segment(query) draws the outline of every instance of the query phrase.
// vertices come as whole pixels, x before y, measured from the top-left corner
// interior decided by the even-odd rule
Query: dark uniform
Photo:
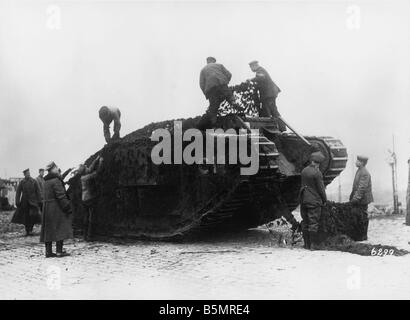
[[[26,234],[30,235],[33,229],[34,224],[38,224],[41,223],[41,218],[39,210],[42,199],[41,191],[39,186],[36,180],[30,177],[26,177],[19,183],[17,188],[16,195],[16,203],[17,209],[12,218],[11,223],[23,224],[25,226]]]
[[[218,109],[221,103],[226,100],[229,104],[235,104],[232,90],[228,89],[228,84],[231,79],[232,75],[223,65],[215,62],[210,62],[201,70],[200,77],[200,87],[205,96],[209,101],[209,106],[206,112],[208,118],[212,125],[216,124],[216,120]]]
[[[280,115],[277,109],[276,103],[276,99],[278,95],[281,91],[279,87],[274,83],[269,74],[263,67],[259,66],[256,70],[256,76],[253,80],[257,82],[261,103],[262,105],[261,116],[266,117],[279,117]]]
[[[56,242],[57,254],[62,256],[66,254],[63,250],[63,240],[73,238],[72,219],[72,210],[71,205],[66,193],[65,187],[60,175],[49,171],[56,165],[53,163],[49,164],[47,169],[49,172],[45,177],[44,196],[42,218],[42,225],[40,237],[40,242],[45,242],[46,252],[46,257],[56,256],[52,252],[52,242]]]
[[[91,163],[90,167],[83,166],[82,170],[83,171],[79,173],[81,176],[82,195],[81,199],[86,213],[83,220],[84,226],[84,240],[91,240],[92,236],[93,217],[95,210],[99,193],[99,188],[98,186],[97,177],[100,172],[102,167],[103,159],[100,155]]]
[[[367,210],[369,203],[373,202],[371,176],[365,166],[358,168],[354,179],[352,191],[349,198],[353,206],[352,210],[356,213],[358,221],[357,225],[362,229],[358,233],[364,235],[359,241],[363,240],[367,240],[367,232],[369,223]]]
[[[300,198],[302,222],[302,230],[306,248],[310,248],[310,243],[314,244],[318,244],[318,237],[319,225],[321,214],[321,210],[322,206],[327,200],[323,178],[323,176],[319,169],[312,164],[304,168],[301,173],[301,183]],[[320,162],[323,160],[322,156],[315,156],[312,154],[312,161]]]

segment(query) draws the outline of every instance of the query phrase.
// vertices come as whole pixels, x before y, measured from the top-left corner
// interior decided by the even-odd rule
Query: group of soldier
[[[93,212],[95,196],[92,186],[92,178],[101,170],[103,159],[99,155],[88,167],[84,164],[79,165],[77,169],[71,168],[62,173],[60,168],[52,161],[44,168],[39,169],[39,176],[35,179],[31,177],[29,168],[23,171],[24,177],[17,186],[16,195],[16,203],[17,209],[14,214],[11,221],[12,223],[23,224],[25,227],[26,236],[33,236],[33,228],[35,224],[41,224],[40,241],[45,243],[45,255],[47,258],[52,257],[63,257],[69,255],[63,248],[63,243],[65,239],[69,239],[73,237],[72,219],[73,218],[69,192],[66,188],[66,183],[64,180],[71,171],[72,173],[72,179],[79,176],[82,186],[82,202],[86,210],[87,214],[84,220],[85,230],[85,238],[89,238],[91,231],[91,221]],[[103,124],[104,137],[107,143],[113,142],[120,138],[120,132],[121,124],[120,120],[121,114],[119,108],[102,106],[99,111],[99,116]],[[112,137],[110,133],[109,126],[111,122],[114,122],[114,133]],[[56,253],[53,252],[52,243],[56,242]]]
[[[87,213],[84,220],[85,237],[88,241],[91,230],[90,229],[95,197],[94,191],[90,182],[101,169],[103,160],[101,156],[97,156],[89,166],[82,164],[75,170],[71,168],[62,173],[60,169],[54,162],[50,162],[45,169],[39,169],[39,176],[35,179],[31,178],[29,168],[23,171],[24,177],[18,185],[16,195],[16,204],[17,208],[10,222],[25,225],[26,236],[33,236],[33,226],[41,223],[40,242],[45,243],[45,255],[47,258],[52,257],[62,257],[70,255],[63,248],[63,241],[73,237],[72,219],[73,221],[72,207],[70,201],[70,192],[66,188],[65,178],[72,171],[72,176],[68,183],[77,178],[81,179],[82,189],[82,202]],[[56,253],[53,253],[52,243],[56,242]],[[48,172],[44,177],[44,171]]]
[[[35,179],[31,178],[29,168],[23,171],[24,177],[18,185],[16,195],[16,203],[17,209],[12,218],[12,223],[17,223],[25,225],[26,236],[31,236],[35,224],[41,223],[40,241],[45,243],[45,251],[46,257],[62,257],[69,254],[63,250],[63,240],[73,237],[72,222],[72,211],[70,203],[65,187],[64,178],[68,173],[67,171],[62,174],[56,163],[52,162],[46,166],[47,175],[44,176],[44,169],[39,169],[39,176]],[[56,242],[56,253],[52,253],[52,242]]]
[[[57,165],[52,161],[45,169],[39,169],[39,176],[35,179],[31,178],[29,169],[23,170],[24,178],[17,187],[16,198],[17,209],[12,219],[13,223],[25,224],[26,236],[32,235],[34,224],[41,223],[40,241],[45,243],[45,257],[60,257],[70,255],[63,250],[63,241],[73,237],[72,220],[72,210],[64,179],[73,169],[68,170],[62,174]],[[313,152],[310,158],[310,164],[302,170],[301,175],[300,205],[302,221],[300,225],[305,248],[310,249],[319,249],[321,241],[319,231],[319,226],[322,209],[326,204],[327,200],[322,174],[318,167],[325,157],[319,152]],[[222,102],[226,101],[232,105],[236,104],[232,91],[228,86],[232,76],[230,72],[221,64],[217,63],[215,58],[208,56],[206,65],[200,72],[200,87],[205,96],[209,101],[209,106],[201,121],[205,121],[212,126],[216,125],[218,109]],[[358,156],[355,164],[358,168],[353,184],[350,200],[352,207],[365,229],[363,240],[367,240],[367,229],[368,225],[367,208],[368,204],[373,201],[370,175],[366,168],[368,157]],[[280,90],[267,72],[256,60],[249,63],[251,69],[255,74],[255,78],[248,81],[254,81],[257,85],[261,104],[260,116],[264,117],[281,118],[275,102]],[[103,160],[99,155],[88,168],[84,163],[73,172],[73,176],[80,177],[82,186],[82,201],[88,213],[85,222],[85,235],[89,237],[95,197],[91,187],[91,182],[102,166]],[[99,109],[99,117],[103,124],[104,137],[107,143],[116,142],[120,137],[121,119],[121,113],[118,108],[104,106]],[[114,121],[114,133],[111,138],[109,125]],[[56,254],[52,249],[52,242],[56,242]],[[285,131],[286,127],[279,126],[280,131]],[[45,171],[49,172],[44,176]]]
[[[300,209],[302,219],[301,226],[305,249],[320,250],[322,241],[319,228],[322,211],[322,207],[326,205],[327,199],[322,173],[319,169],[320,163],[325,159],[322,153],[318,152],[313,152],[310,158],[310,164],[301,171]],[[352,191],[349,198],[352,208],[352,214],[357,217],[358,225],[362,227],[361,233],[363,236],[361,240],[367,240],[367,231],[369,222],[367,210],[369,203],[373,202],[371,176],[366,167],[369,158],[365,156],[357,156],[356,165],[357,169],[353,183]]]
[[[209,106],[203,118],[203,122],[208,122],[211,127],[216,125],[218,109],[221,103],[225,101],[234,106],[237,105],[232,91],[228,86],[231,79],[232,75],[222,64],[216,62],[215,57],[208,57],[206,66],[200,71],[200,87],[207,100],[209,100]],[[270,117],[275,119],[280,118],[280,114],[277,109],[276,100],[278,95],[281,91],[280,89],[271,78],[268,72],[260,65],[258,61],[253,61],[249,63],[250,68],[255,74],[255,78],[247,80],[255,82],[259,93],[259,97],[261,104],[259,115],[262,117]],[[280,131],[285,131],[286,127],[280,122],[278,123]]]

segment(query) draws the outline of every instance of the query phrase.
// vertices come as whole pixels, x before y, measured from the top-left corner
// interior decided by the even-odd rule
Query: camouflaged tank
[[[280,132],[276,121],[270,118],[257,117],[259,103],[257,93],[252,83],[247,82],[232,88],[242,108],[233,108],[226,103],[221,105],[217,126],[225,130],[232,128],[239,134],[241,129],[247,130],[249,147],[251,143],[251,133],[249,129],[258,129],[257,137],[253,136],[253,143],[259,151],[258,173],[251,175],[241,175],[242,164],[154,164],[151,158],[152,148],[159,142],[151,141],[151,134],[155,129],[166,128],[172,133],[174,125],[174,120],[151,124],[127,135],[116,142],[109,144],[88,159],[86,163],[90,163],[98,154],[104,158],[103,166],[96,178],[95,184],[97,188],[94,213],[92,217],[93,235],[101,236],[141,237],[155,239],[168,239],[203,231],[244,229],[256,227],[276,219],[293,211],[298,205],[301,171],[308,162],[311,152],[319,150],[326,157],[320,167],[326,185],[339,175],[345,167],[347,160],[347,152],[340,140],[330,137],[300,136],[290,131]],[[71,184],[72,203],[74,208],[74,220],[76,229],[82,229],[86,211],[81,201],[81,186],[80,179],[72,179]],[[183,131],[192,128],[196,128],[201,117],[186,119],[181,119]],[[220,139],[228,139],[233,134],[221,133]]]

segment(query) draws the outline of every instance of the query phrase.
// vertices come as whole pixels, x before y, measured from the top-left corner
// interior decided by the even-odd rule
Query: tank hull
[[[151,159],[151,152],[156,142],[151,141],[149,132],[128,135],[119,142],[107,145],[88,160],[92,161],[97,154],[104,158],[104,168],[97,177],[100,190],[94,202],[91,220],[93,235],[102,236],[136,237],[154,239],[168,239],[221,229],[230,230],[253,228],[291,213],[298,205],[298,198],[300,186],[300,172],[306,164],[313,149],[319,150],[325,155],[326,159],[320,168],[324,176],[325,184],[329,184],[344,168],[347,160],[346,149],[339,140],[328,137],[305,137],[310,144],[309,146],[295,135],[271,130],[272,119],[244,119],[250,128],[259,129],[259,169],[256,175],[241,175],[241,165],[219,164],[202,165],[198,164],[165,164],[155,165]],[[75,229],[80,230],[84,228],[84,221],[90,217],[88,208],[81,203],[80,188],[80,178],[72,182],[71,188],[75,218]],[[167,127],[163,122],[157,126]]]

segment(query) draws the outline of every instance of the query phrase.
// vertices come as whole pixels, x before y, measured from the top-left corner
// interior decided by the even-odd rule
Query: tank
[[[320,150],[326,158],[320,166],[326,185],[332,182],[344,169],[347,161],[347,151],[340,140],[326,136],[302,136],[291,131],[279,132],[277,119],[257,117],[259,103],[257,93],[253,83],[247,82],[232,88],[242,108],[233,107],[225,103],[221,106],[216,128],[223,128],[222,132],[211,132],[201,131],[205,141],[209,136],[227,141],[234,136],[245,138],[247,146],[257,148],[258,152],[258,166],[256,174],[244,175],[241,170],[247,166],[240,164],[184,163],[156,164],[152,161],[151,153],[157,142],[150,139],[155,129],[166,128],[172,134],[174,130],[175,120],[153,123],[125,136],[118,141],[106,145],[87,160],[85,164],[89,164],[98,156],[102,156],[103,160],[102,168],[96,176],[95,184],[98,190],[93,207],[92,222],[92,233],[96,236],[112,236],[146,238],[163,240],[186,236],[198,233],[222,230],[237,230],[253,228],[290,214],[297,207],[301,180],[300,173],[309,161],[310,153]],[[84,228],[84,220],[87,215],[87,210],[81,200],[81,178],[75,177],[70,180],[70,191],[74,214],[74,226],[78,232]],[[199,126],[202,117],[177,120],[182,122],[182,132]],[[191,142],[185,141],[183,149]],[[226,148],[226,160],[230,156]],[[172,150],[176,147],[172,143]]]

